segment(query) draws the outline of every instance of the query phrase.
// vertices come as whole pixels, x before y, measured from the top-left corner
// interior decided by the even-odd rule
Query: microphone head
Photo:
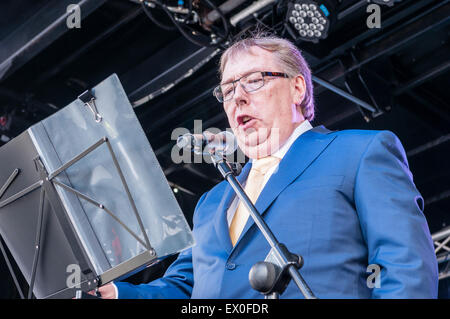
[[[178,137],[176,144],[179,148],[191,147],[191,136],[188,132],[187,134],[182,135]]]
[[[213,151],[222,155],[229,155],[235,152],[237,148],[237,140],[233,133],[232,133],[228,131],[222,131],[221,133],[215,134],[206,147],[209,149],[215,150]]]
[[[225,144],[224,155],[228,155],[232,154],[236,151],[238,146],[237,141],[237,139],[234,134],[228,131],[224,131],[220,133],[223,133],[224,135],[224,142]]]
[[[237,148],[237,140],[233,133],[227,131],[223,131],[217,134],[206,131],[201,134],[195,134],[187,133],[178,137],[176,144],[179,148],[183,148],[192,149],[195,153],[199,154],[204,153],[206,154],[217,153],[224,156],[229,155],[235,152]]]

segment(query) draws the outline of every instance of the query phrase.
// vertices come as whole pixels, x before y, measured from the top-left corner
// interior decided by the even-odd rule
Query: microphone
[[[195,134],[187,133],[183,135],[179,136],[176,143],[179,148],[191,149],[194,153],[199,154],[205,153],[207,154],[216,153],[222,155],[229,155],[235,152],[237,148],[237,141],[235,136],[231,132],[225,131],[215,134],[205,130],[202,134]]]

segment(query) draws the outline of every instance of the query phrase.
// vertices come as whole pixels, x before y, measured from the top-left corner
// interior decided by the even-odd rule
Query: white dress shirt
[[[296,139],[301,135],[312,128],[312,126],[308,120],[303,121],[293,132],[283,145],[274,153],[270,155],[276,157],[281,160],[285,155]],[[227,217],[228,225],[230,225],[239,203],[239,199],[236,195],[232,203],[227,211]],[[273,173],[278,169],[278,164],[267,171],[264,177],[264,180],[262,188],[263,189],[265,185],[270,178]],[[241,184],[245,187],[245,183]]]

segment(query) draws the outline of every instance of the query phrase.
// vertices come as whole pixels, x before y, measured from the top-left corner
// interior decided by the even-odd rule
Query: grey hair
[[[267,35],[263,33],[258,33],[246,38],[240,39],[225,50],[220,59],[220,76],[222,76],[226,63],[234,57],[243,52],[248,52],[251,48],[255,46],[273,53],[276,60],[282,69],[281,71],[285,73],[290,77],[294,77],[300,74],[304,77],[306,88],[304,98],[300,105],[303,115],[307,120],[312,121],[315,114],[313,92],[313,87],[310,68],[299,50],[293,43],[286,39],[271,35]]]

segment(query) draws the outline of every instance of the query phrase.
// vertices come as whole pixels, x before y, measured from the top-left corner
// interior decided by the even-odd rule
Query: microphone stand
[[[249,279],[250,283],[254,289],[262,293],[266,299],[278,299],[287,287],[292,279],[298,287],[300,291],[306,299],[317,299],[300,274],[299,270],[303,265],[303,257],[290,253],[286,246],[278,241],[245,192],[235,175],[235,169],[226,160],[222,155],[210,152],[210,156],[215,166],[230,185],[248,210],[255,223],[271,247],[271,249],[265,261],[256,263],[251,269],[249,275]]]

